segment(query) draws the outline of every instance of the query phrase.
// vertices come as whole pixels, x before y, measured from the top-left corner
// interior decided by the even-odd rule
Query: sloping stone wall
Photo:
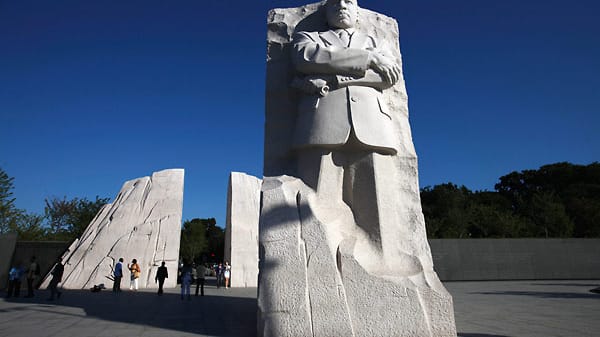
[[[105,205],[92,221],[80,238],[71,244],[68,252],[62,257],[65,268],[61,286],[68,289],[81,289],[90,288],[98,284],[112,285],[113,268],[120,257],[124,258],[122,287],[127,289],[130,273],[125,267],[135,258],[141,268],[141,275],[138,281],[140,288],[157,288],[154,279],[157,269],[164,260],[171,276],[166,279],[165,287],[175,287],[179,256],[183,195],[184,169],[172,169],[156,172],[150,177],[143,177],[126,182],[112,204]],[[42,286],[46,286],[51,278],[47,276]]]

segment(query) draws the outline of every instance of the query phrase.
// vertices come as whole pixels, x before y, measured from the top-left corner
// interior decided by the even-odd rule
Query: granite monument
[[[417,160],[408,119],[407,96],[402,72],[396,21],[381,14],[360,8],[356,0],[330,0],[295,8],[271,10],[268,16],[265,153],[259,236],[259,303],[258,336],[376,336],[445,337],[456,336],[452,299],[434,272],[430,249],[427,242],[418,186]]]

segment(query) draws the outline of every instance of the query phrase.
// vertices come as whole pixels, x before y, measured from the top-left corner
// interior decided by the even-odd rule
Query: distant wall
[[[13,256],[14,251],[17,240],[17,234],[13,233],[9,233],[0,235],[0,289],[4,289],[8,284],[8,274],[10,270],[11,266],[11,260]]]
[[[473,280],[516,280],[539,279],[600,279],[600,239],[429,239],[433,257],[434,268],[441,280],[446,281]]]
[[[32,256],[36,256],[36,261],[40,264],[41,277],[37,279],[37,283],[41,282],[42,278],[48,273],[55,263],[57,258],[62,255],[69,246],[69,242],[53,242],[49,241],[45,242],[35,241],[17,241],[12,260],[12,264],[22,264],[26,269],[29,265],[29,263]]]

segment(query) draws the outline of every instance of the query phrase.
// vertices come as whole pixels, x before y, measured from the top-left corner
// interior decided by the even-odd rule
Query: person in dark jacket
[[[166,278],[168,278],[168,271],[165,265],[165,264],[164,260],[159,268],[158,268],[155,279],[155,282],[158,282],[159,287],[158,291],[158,295],[162,295],[163,293],[163,286]]]
[[[215,270],[217,279],[217,288],[220,288],[224,281],[224,271],[225,269],[222,263],[219,263]]]
[[[113,288],[113,292],[121,292],[120,285],[121,287],[121,282],[123,274],[122,268],[122,264],[124,260],[123,258],[119,258],[119,259],[114,269],[114,275],[113,273],[114,279]]]
[[[52,278],[49,284],[48,288],[49,288],[51,292],[50,297],[48,300],[53,301],[56,294],[57,299],[61,297],[62,292],[58,291],[57,287],[60,282],[62,281],[62,277],[64,272],[64,267],[62,263],[62,259],[60,258],[59,257],[54,267],[51,272]]]

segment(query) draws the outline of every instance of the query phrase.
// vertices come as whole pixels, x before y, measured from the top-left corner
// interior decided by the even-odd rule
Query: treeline
[[[489,238],[550,237],[564,238],[575,237],[581,238],[600,237],[600,163],[596,162],[588,165],[578,165],[564,162],[543,166],[536,170],[527,170],[516,172],[500,177],[494,191],[472,191],[465,187],[450,183],[422,188],[421,198],[429,238]]]
[[[600,163],[596,162],[588,165],[577,165],[565,162],[542,166],[538,169],[511,173],[499,178],[494,191],[472,191],[465,187],[450,183],[422,188],[421,197],[428,235],[431,238],[507,238],[530,237],[600,237]],[[45,241],[71,241],[79,237],[98,212],[110,199],[96,197],[94,201],[83,198],[66,199],[54,197],[45,199],[45,214],[32,214],[15,207],[13,195],[13,179],[0,168],[0,234],[16,231],[20,240]],[[223,260],[224,230],[217,226],[214,218],[186,220],[183,225],[181,240],[181,254],[185,259],[200,261],[219,261]]]
[[[94,201],[86,198],[74,198],[70,199],[54,197],[46,198],[44,214],[30,213],[15,206],[13,194],[14,185],[14,178],[9,176],[5,171],[0,168],[0,234],[11,232],[17,232],[19,240],[26,241],[71,241],[80,236],[99,211],[111,199],[96,197]]]
[[[103,206],[108,203],[110,199],[97,197],[93,201],[86,198],[74,198],[70,199],[54,197],[46,198],[44,214],[38,214],[30,213],[15,206],[15,198],[13,197],[14,179],[0,168],[0,234],[11,232],[17,233],[19,240],[24,241],[65,241],[70,242],[80,237]],[[217,261],[223,261],[225,232],[222,228],[218,227],[215,218],[201,219],[196,218],[184,221],[181,233],[181,244],[180,249],[182,258],[188,261],[208,262]]]

